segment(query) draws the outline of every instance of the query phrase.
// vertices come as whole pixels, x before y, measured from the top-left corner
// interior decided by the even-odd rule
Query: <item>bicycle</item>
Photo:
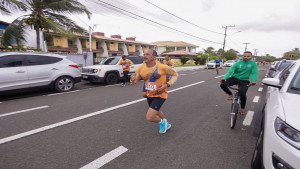
[[[231,128],[234,129],[236,123],[238,111],[240,106],[240,98],[239,89],[241,88],[237,87],[239,88],[234,88],[230,86],[229,86],[225,83],[223,84],[227,85],[230,89],[235,90],[234,97],[232,99],[231,111],[230,116],[231,116],[230,125]],[[246,86],[248,89],[250,86],[254,86],[255,84],[253,83],[251,83]]]

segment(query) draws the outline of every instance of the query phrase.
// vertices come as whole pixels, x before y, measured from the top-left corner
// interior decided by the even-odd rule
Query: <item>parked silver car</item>
[[[81,75],[77,64],[69,60],[64,56],[54,54],[36,53],[14,52],[2,52],[0,55],[0,92],[4,92],[9,91],[22,89],[33,88],[44,86],[48,86],[53,88],[59,92],[66,92],[71,90],[74,88],[74,84],[81,81]]]

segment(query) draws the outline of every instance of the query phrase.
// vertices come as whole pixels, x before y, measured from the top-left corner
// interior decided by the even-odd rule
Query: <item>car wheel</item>
[[[71,77],[65,76],[61,77],[59,77],[55,82],[54,87],[56,91],[61,92],[67,92],[73,90],[74,86],[74,81]]]
[[[117,75],[114,73],[110,73],[106,76],[105,80],[106,84],[111,85],[112,85],[117,83],[119,79]]]
[[[253,154],[251,162],[251,168],[254,169],[261,169],[265,168],[263,166],[263,137],[264,133],[262,129],[257,140],[255,148]]]

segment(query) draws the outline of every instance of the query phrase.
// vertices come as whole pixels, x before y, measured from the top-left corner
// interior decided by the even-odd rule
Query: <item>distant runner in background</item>
[[[174,64],[172,60],[170,60],[169,56],[165,56],[165,60],[164,58],[163,63],[164,64],[172,68],[174,68]],[[167,80],[168,82],[171,76],[169,75],[167,75]]]
[[[222,62],[221,58],[220,60],[219,57],[217,57],[216,61],[215,59],[216,67],[216,71],[218,75],[219,73],[219,68]]]
[[[125,55],[123,55],[121,60],[119,64],[120,65],[122,65],[123,71],[123,76],[124,74],[123,80],[123,84],[121,84],[122,88],[123,86],[124,88],[126,81],[130,80],[128,78],[128,74],[130,70],[130,66],[133,65],[132,61],[128,59],[127,60]]]

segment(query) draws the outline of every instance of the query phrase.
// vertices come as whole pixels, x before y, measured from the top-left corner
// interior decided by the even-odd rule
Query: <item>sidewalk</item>
[[[200,69],[204,69],[205,67],[205,65],[200,65],[202,66],[195,66],[181,67],[176,67],[174,68],[178,73],[178,71],[191,70]]]

